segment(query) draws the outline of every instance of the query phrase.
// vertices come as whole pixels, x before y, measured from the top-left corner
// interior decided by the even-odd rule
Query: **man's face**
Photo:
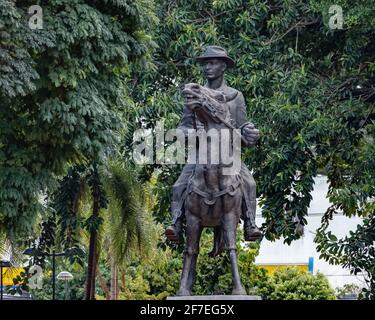
[[[221,59],[214,58],[205,60],[201,63],[202,67],[202,70],[204,75],[207,80],[214,80],[218,78],[223,75],[226,69],[226,62]]]

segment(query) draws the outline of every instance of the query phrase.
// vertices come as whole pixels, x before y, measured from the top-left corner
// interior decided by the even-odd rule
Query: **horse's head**
[[[186,84],[182,92],[183,97],[184,96],[186,104],[193,112],[196,108],[200,108],[201,107],[204,100],[204,98],[202,92],[202,88],[203,87],[198,84],[192,83],[188,83],[190,84]]]
[[[226,101],[226,96],[220,91],[215,90],[207,88],[195,83],[186,84],[182,92],[185,99],[186,104],[192,111],[196,111],[201,108],[205,104],[209,103],[211,107],[215,108],[217,112],[221,113],[224,112],[223,103],[227,102]]]

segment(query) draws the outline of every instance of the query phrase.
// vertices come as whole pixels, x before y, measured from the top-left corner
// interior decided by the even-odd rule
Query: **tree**
[[[363,274],[366,281],[366,286],[362,290],[360,297],[375,300],[375,267],[374,263],[375,259],[375,249],[374,245],[375,233],[375,220],[373,213],[363,219],[363,224],[357,226],[356,230],[350,231],[350,235],[346,236],[340,240],[330,231],[326,231],[326,227],[324,224],[321,228],[322,232],[317,235],[317,239],[319,242],[318,248],[321,253],[321,257],[325,259],[332,264],[340,264],[345,268],[349,268],[353,274]]]
[[[110,163],[107,169],[105,181],[106,189],[108,193],[109,207],[105,214],[105,219],[102,238],[105,240],[102,247],[107,249],[107,259],[111,271],[110,300],[117,300],[119,288],[118,281],[119,267],[124,275],[124,267],[131,257],[135,256],[142,257],[149,251],[150,243],[150,233],[152,229],[152,221],[147,217],[148,205],[150,202],[150,196],[146,186],[139,183],[136,176],[135,169],[117,160]]]
[[[101,287],[105,287],[105,282],[98,266],[104,253],[111,272],[111,287],[109,293],[114,300],[117,296],[117,276],[118,268],[124,266],[128,259],[137,252],[137,255],[146,254],[149,242],[148,232],[152,223],[146,217],[146,211],[149,200],[147,189],[138,182],[135,173],[134,168],[128,167],[119,160],[108,160],[106,165],[95,163],[86,167],[81,165],[71,168],[66,176],[60,181],[60,185],[56,192],[51,196],[52,201],[51,216],[42,223],[40,236],[34,241],[34,258],[31,262],[44,266],[46,262],[45,253],[49,253],[53,250],[62,250],[68,254],[71,263],[77,262],[84,266],[83,258],[84,254],[83,247],[88,246],[85,297],[86,301],[95,299],[96,291],[96,280],[98,276]]]
[[[39,201],[42,193],[57,186],[55,177],[65,174],[68,166],[99,159],[108,148],[118,140],[118,131],[121,127],[121,113],[132,105],[126,85],[134,69],[144,65],[153,43],[148,34],[156,21],[153,11],[153,1],[107,0],[65,0],[39,1],[43,11],[43,29],[29,29],[27,11],[36,1],[18,1],[0,0],[0,67],[1,71],[0,84],[0,227],[10,234],[18,233],[24,236],[31,233],[41,209]]]
[[[95,286],[97,267],[99,259],[99,251],[97,247],[98,237],[98,231],[100,226],[103,222],[103,219],[100,215],[100,210],[107,208],[108,201],[105,193],[103,187],[96,162],[94,163],[87,178],[87,182],[90,189],[92,200],[92,215],[84,222],[84,228],[90,233],[89,244],[88,259],[87,272],[86,285],[85,300],[95,300]]]
[[[117,1],[111,0],[64,0],[43,2],[45,30],[29,30],[25,13],[32,1],[17,2],[0,0],[1,17],[0,50],[0,97],[2,105],[0,109],[0,228],[12,235],[29,233],[45,213],[39,200],[42,193],[56,188],[56,175],[64,175],[68,165],[99,163],[118,140],[120,127],[125,133],[124,153],[128,155],[132,148],[132,133],[138,127],[152,128],[158,120],[164,120],[167,128],[177,126],[182,108],[180,86],[187,82],[203,82],[194,59],[207,44],[222,44],[237,61],[237,68],[228,73],[227,82],[244,93],[249,118],[261,131],[262,136],[257,146],[243,153],[243,160],[254,169],[260,203],[265,221],[263,228],[266,239],[273,240],[283,237],[287,244],[300,237],[299,228],[305,224],[315,175],[320,171],[328,176],[331,206],[324,215],[316,240],[322,257],[333,263],[341,263],[353,272],[364,272],[369,284],[367,297],[374,297],[374,247],[373,221],[375,184],[374,111],[375,90],[374,85],[374,7],[368,1],[338,0],[334,3],[343,7],[344,29],[330,29],[329,24],[330,0],[274,0],[214,0],[210,1],[164,0]],[[143,167],[142,178],[147,182],[157,168],[155,217],[161,222],[168,223],[171,185],[176,180],[180,167],[152,165]],[[330,221],[339,210],[348,216],[357,215],[364,218],[364,223],[345,239],[338,239],[329,230]],[[159,46],[153,56],[153,63],[142,61],[141,57],[150,58],[150,47]],[[161,21],[154,29],[157,18]],[[121,120],[127,127],[121,128]]]
[[[323,258],[343,256],[338,260],[354,272],[361,270],[367,274],[373,292],[373,252],[374,238],[372,230],[375,186],[374,114],[373,106],[375,99],[374,76],[374,6],[365,1],[342,0],[335,3],[343,8],[344,29],[330,29],[329,24],[331,1],[324,0],[302,1],[298,0],[278,1],[256,0],[179,1],[157,1],[160,23],[154,38],[159,47],[155,54],[156,73],[139,73],[135,81],[133,95],[139,105],[133,119],[133,127],[140,118],[144,127],[152,127],[157,121],[164,119],[167,127],[175,127],[178,122],[182,107],[180,88],[186,82],[203,82],[194,58],[201,54],[203,47],[210,44],[221,44],[237,61],[237,68],[231,71],[227,78],[228,84],[242,91],[246,100],[249,119],[261,130],[261,138],[256,147],[248,150],[243,155],[244,162],[254,169],[260,203],[265,221],[262,228],[268,241],[283,237],[287,244],[300,237],[299,228],[305,224],[315,177],[319,172],[328,175],[331,207],[325,214],[316,239]],[[171,186],[179,173],[177,169],[154,165],[144,167],[145,177],[149,177],[156,168],[160,171],[156,190],[158,203],[155,213],[159,220],[168,223]],[[339,243],[328,233],[329,223],[338,209],[348,216],[357,215],[365,218],[363,227],[352,237]],[[351,240],[361,247],[354,262],[351,255]],[[336,250],[338,243],[347,249]]]
[[[33,239],[24,241],[24,245],[28,246],[32,245],[32,257],[29,261],[29,267],[32,265],[40,265],[43,269],[48,261],[48,256],[53,252],[57,250],[62,251],[68,256],[71,264],[78,262],[82,267],[84,264],[83,260],[85,253],[83,249],[84,242],[80,239],[86,230],[89,238],[88,243],[87,268],[85,299],[94,299],[95,295],[95,285],[97,266],[99,258],[98,241],[98,232],[103,220],[99,212],[107,207],[107,200],[99,172],[98,163],[94,162],[89,166],[85,166],[81,165],[70,168],[67,175],[59,182],[59,186],[55,192],[50,195],[51,200],[47,207],[49,214],[45,214],[40,223],[40,232],[35,234]],[[26,276],[15,280],[27,289],[28,279],[26,271]]]

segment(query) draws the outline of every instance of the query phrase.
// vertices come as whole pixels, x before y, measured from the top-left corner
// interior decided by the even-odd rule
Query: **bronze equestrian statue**
[[[176,295],[182,296],[191,295],[199,246],[199,240],[203,227],[214,227],[214,247],[210,255],[215,256],[221,252],[225,245],[231,261],[233,286],[232,294],[246,294],[240,280],[237,263],[236,238],[236,229],[241,217],[244,222],[244,236],[246,241],[254,241],[260,238],[262,234],[255,224],[256,198],[256,185],[253,177],[242,161],[238,174],[225,174],[224,169],[229,166],[225,164],[220,159],[219,163],[210,163],[210,152],[208,152],[206,164],[186,164],[179,178],[173,187],[172,204],[173,223],[165,231],[167,238],[172,241],[180,241],[181,235],[182,219],[186,219],[186,242],[183,267],[180,288]],[[253,124],[247,121],[246,106],[242,93],[226,85],[224,75],[226,69],[235,66],[235,62],[227,54],[224,48],[216,46],[208,46],[202,56],[198,57],[197,61],[201,63],[203,72],[207,82],[205,86],[194,84],[187,84],[182,92],[185,99],[185,105],[180,127],[187,134],[189,129],[201,129],[206,132],[212,129],[219,130],[224,129],[228,130],[239,129],[242,147],[252,147],[259,138],[259,131],[255,129]],[[212,148],[220,149],[207,140],[208,151]]]

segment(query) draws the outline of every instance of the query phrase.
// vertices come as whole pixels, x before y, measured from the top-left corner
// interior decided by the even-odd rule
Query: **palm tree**
[[[95,282],[100,251],[98,247],[98,234],[99,228],[103,220],[99,214],[101,209],[107,207],[107,199],[102,184],[98,169],[98,164],[94,162],[87,180],[88,185],[89,185],[92,198],[92,215],[85,221],[85,228],[90,232],[89,248],[88,257],[87,276],[86,283],[85,300],[95,300]]]
[[[99,230],[103,220],[101,216],[101,211],[107,207],[107,201],[105,192],[103,187],[99,170],[100,166],[95,160],[90,165],[78,165],[69,169],[67,175],[60,181],[60,185],[57,191],[52,195],[53,201],[52,205],[54,213],[52,220],[56,222],[56,226],[50,236],[53,240],[53,248],[60,247],[64,250],[78,249],[86,235],[84,231],[88,231],[88,249],[87,270],[85,294],[85,300],[91,300],[95,298],[95,283],[99,250],[98,243],[100,243],[99,234]]]
[[[149,242],[147,230],[152,222],[146,220],[146,208],[149,203],[148,191],[137,181],[134,168],[118,160],[108,160],[107,165],[99,164],[94,162],[90,165],[72,167],[64,178],[60,182],[60,186],[52,197],[53,216],[44,215],[56,224],[52,231],[40,235],[38,243],[46,243],[44,250],[51,250],[50,246],[64,250],[74,248],[78,248],[82,245],[88,246],[87,271],[85,293],[85,299],[90,300],[95,299],[95,280],[99,275],[99,284],[104,285],[103,277],[98,271],[98,263],[103,246],[108,254],[108,260],[111,271],[111,290],[110,294],[111,299],[117,299],[118,285],[117,275],[119,267],[123,266],[133,253],[138,255],[146,251]],[[46,223],[48,219],[44,218],[42,222]]]
[[[62,217],[61,221],[64,225],[65,242],[72,242],[68,238],[73,236],[77,237],[76,223],[65,225],[67,220],[72,220],[72,216],[86,216],[89,211],[90,215],[82,226],[88,233],[89,242],[85,296],[86,301],[95,299],[95,279],[99,276],[99,283],[106,292],[105,282],[98,269],[98,263],[103,247],[108,254],[108,261],[111,273],[110,299],[117,299],[118,293],[118,269],[135,253],[139,255],[146,251],[149,246],[149,238],[147,230],[151,224],[146,218],[146,208],[150,200],[146,188],[137,180],[134,168],[119,160],[109,160],[106,165],[99,166],[95,162],[89,167],[84,169],[80,168],[72,176],[72,182],[67,184],[63,189],[75,190],[71,194],[65,190],[61,190],[61,194],[69,195],[68,200],[64,200],[70,209]],[[66,207],[60,205],[59,210],[63,213]]]
[[[145,254],[150,246],[150,239],[149,232],[151,221],[147,217],[147,208],[150,202],[149,192],[146,187],[137,181],[136,176],[132,167],[118,161],[113,161],[108,165],[105,183],[106,190],[108,195],[109,205],[108,209],[105,214],[105,221],[103,229],[106,235],[104,243],[108,253],[109,262],[111,273],[110,300],[116,300],[118,295],[118,272],[119,267],[124,267],[126,262],[134,254],[140,255]]]

